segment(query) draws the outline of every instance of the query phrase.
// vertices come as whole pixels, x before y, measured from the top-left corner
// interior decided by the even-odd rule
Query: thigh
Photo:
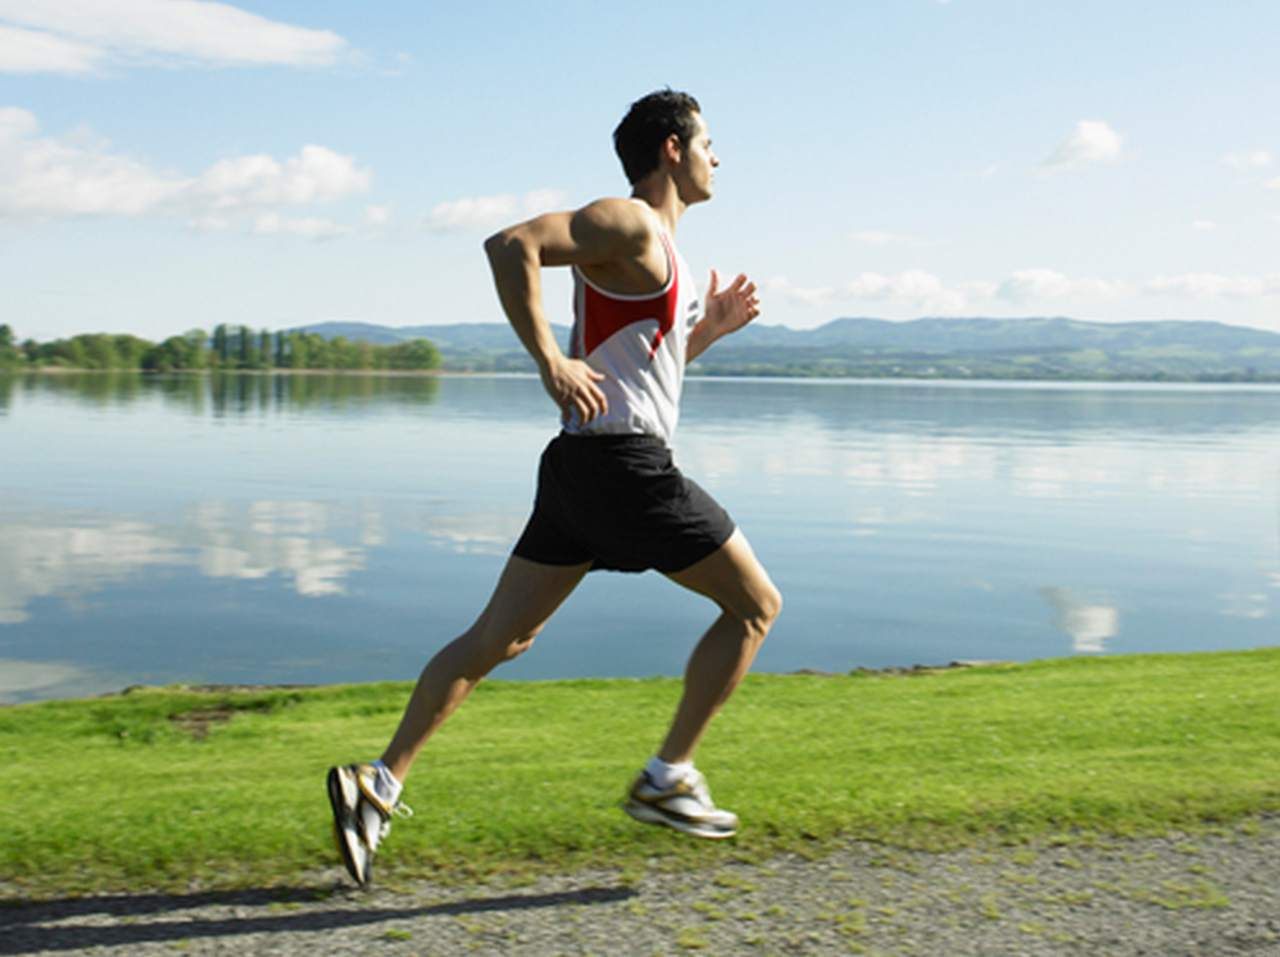
[[[505,566],[493,593],[476,624],[488,637],[501,637],[507,641],[530,640],[536,635],[591,568],[591,563],[569,566],[543,564],[512,555]]]
[[[781,600],[777,590],[740,529],[736,529],[727,541],[712,554],[684,570],[666,574],[671,580],[714,601],[727,611],[743,619],[775,615]]]

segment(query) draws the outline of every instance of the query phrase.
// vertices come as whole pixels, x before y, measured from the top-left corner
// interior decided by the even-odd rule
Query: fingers
[[[718,291],[719,277],[717,270],[712,269],[707,294],[708,299],[717,295],[735,298],[749,298],[754,296],[758,288],[755,283],[749,280],[745,273],[738,274],[730,285],[722,291]]]
[[[757,285],[749,279],[744,273],[740,273],[729,287],[724,291],[723,295],[730,297],[745,311],[747,321],[756,318],[760,311],[760,303],[757,294]]]
[[[607,400],[603,392],[596,384],[605,378],[603,374],[592,369],[580,360],[567,360],[548,370],[544,378],[544,386],[561,411],[562,422],[566,422],[576,414],[579,422],[584,424],[608,412]]]
[[[585,389],[573,395],[569,409],[562,406],[562,418],[566,423],[570,417],[570,409],[577,413],[578,420],[581,424],[585,424],[607,413],[608,409],[607,399],[602,391],[592,383],[588,383]]]

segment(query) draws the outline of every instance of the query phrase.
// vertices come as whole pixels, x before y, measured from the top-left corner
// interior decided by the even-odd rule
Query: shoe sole
[[[639,822],[669,827],[687,835],[704,839],[716,840],[734,836],[737,832],[737,828],[728,830],[708,825],[668,816],[658,808],[651,805],[632,801],[622,804],[623,811]]]
[[[368,883],[368,874],[362,875],[350,848],[346,835],[349,828],[344,818],[347,806],[347,793],[340,769],[335,767],[330,769],[327,781],[328,792],[334,817],[334,838],[347,870],[354,880],[362,887]],[[354,821],[349,829],[359,840]]]

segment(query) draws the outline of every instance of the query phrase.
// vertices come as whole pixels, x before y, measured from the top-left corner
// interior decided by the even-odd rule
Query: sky
[[[698,97],[721,164],[714,199],[684,216],[676,239],[696,275],[746,273],[762,287],[763,322],[809,329],[840,317],[1061,316],[1100,321],[1206,319],[1280,332],[1280,4],[1264,0],[860,0],[605,3],[582,0],[350,3],[331,0],[0,0],[0,323],[39,341],[87,332],[128,332],[154,340],[224,322],[272,330],[338,319],[402,326],[503,320],[480,244],[498,226],[627,191],[610,134],[632,100],[667,85]],[[545,287],[552,321],[569,322],[569,284],[561,269]]]

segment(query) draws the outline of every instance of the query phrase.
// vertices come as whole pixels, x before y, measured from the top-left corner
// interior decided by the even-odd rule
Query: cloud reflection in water
[[[1087,603],[1067,589],[1059,587],[1046,587],[1039,590],[1043,599],[1057,613],[1052,623],[1054,627],[1071,636],[1075,653],[1104,653],[1107,649],[1107,641],[1119,632],[1119,610],[1113,606]]]
[[[36,598],[59,598],[72,602],[109,584],[136,578],[156,568],[196,567],[206,578],[256,580],[280,574],[295,593],[309,598],[346,594],[351,575],[369,566],[369,549],[388,544],[390,525],[418,532],[453,553],[505,554],[522,526],[523,516],[495,514],[438,514],[426,509],[412,509],[390,521],[379,504],[367,502],[352,506],[308,501],[240,503],[209,501],[195,504],[176,517],[132,515],[85,510],[0,509],[0,625],[27,622],[30,603]],[[340,538],[353,538],[356,544],[344,544]]]

